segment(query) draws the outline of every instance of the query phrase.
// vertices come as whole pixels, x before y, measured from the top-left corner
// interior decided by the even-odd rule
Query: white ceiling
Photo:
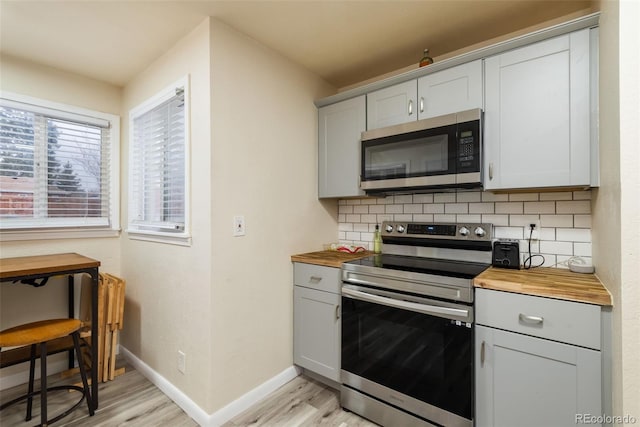
[[[464,47],[568,14],[589,12],[593,2],[587,0],[552,1],[548,0],[427,0],[415,1],[393,0],[292,0],[286,1],[252,0],[218,1],[50,0],[44,1],[0,0],[0,49],[2,53],[122,86],[207,17],[213,16],[255,39],[315,73],[339,88],[419,62],[424,47],[430,48],[431,56],[437,57]]]

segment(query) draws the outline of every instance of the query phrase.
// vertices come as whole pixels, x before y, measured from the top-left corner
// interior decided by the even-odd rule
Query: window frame
[[[96,121],[105,121],[109,123],[109,208],[107,225],[68,225],[66,221],[58,221],[65,225],[56,225],[55,219],[46,224],[27,223],[20,227],[0,228],[0,242],[11,241],[85,238],[118,237],[121,231],[120,224],[120,116],[90,109],[7,91],[0,91],[0,98],[7,101],[7,104],[21,104],[25,107],[33,107],[28,110],[37,114],[53,114],[58,118],[67,119],[71,121],[78,121],[80,115]],[[73,218],[68,218],[68,222],[73,222]]]
[[[191,152],[190,129],[190,91],[189,76],[186,75],[131,109],[129,113],[129,124],[128,203],[127,234],[130,239],[187,246],[191,246],[192,241],[191,230],[191,182],[190,159]],[[134,198],[136,192],[133,187],[135,180],[133,176],[135,162],[135,119],[147,113],[175,96],[176,90],[182,88],[184,93],[184,229],[178,232],[172,231],[164,231],[160,228],[152,229],[140,228],[139,224],[134,224],[132,220],[137,214],[133,210],[136,205]]]

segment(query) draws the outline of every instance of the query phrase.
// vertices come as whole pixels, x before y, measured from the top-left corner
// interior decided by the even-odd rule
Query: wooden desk
[[[98,286],[99,276],[98,269],[100,265],[99,261],[74,253],[8,258],[0,258],[0,282],[29,281],[63,275],[69,276],[69,317],[73,317],[73,279],[72,275],[82,273],[88,274],[92,277],[91,308],[92,317],[91,336],[91,396],[94,410],[98,410],[98,323],[93,317],[98,311]]]

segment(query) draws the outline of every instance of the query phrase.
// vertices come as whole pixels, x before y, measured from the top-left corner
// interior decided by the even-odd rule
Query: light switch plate
[[[233,236],[237,237],[246,235],[245,220],[243,215],[236,215],[233,219]]]

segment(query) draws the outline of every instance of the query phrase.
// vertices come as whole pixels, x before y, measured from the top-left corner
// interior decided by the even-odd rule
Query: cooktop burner
[[[434,275],[472,279],[489,267],[489,264],[472,262],[407,256],[388,254],[379,254],[365,258],[348,262],[348,264],[355,264],[368,267],[377,267],[387,269]]]

